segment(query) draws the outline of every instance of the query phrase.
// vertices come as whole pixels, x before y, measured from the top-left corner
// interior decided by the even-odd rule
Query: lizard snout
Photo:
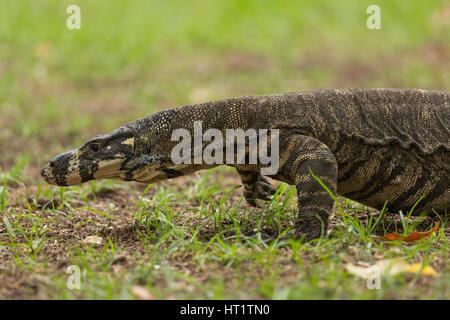
[[[69,151],[58,156],[49,161],[49,162],[41,171],[41,175],[45,180],[48,183],[63,186],[71,185],[73,180],[79,180],[79,175],[76,171],[77,167],[71,160],[74,153],[73,151]],[[76,179],[73,179],[73,174]]]
[[[41,171],[40,173],[41,175],[45,180],[48,183],[54,184],[54,177],[51,171],[50,167],[50,163],[44,167]]]

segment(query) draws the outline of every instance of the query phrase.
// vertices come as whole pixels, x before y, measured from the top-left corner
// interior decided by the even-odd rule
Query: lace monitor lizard
[[[215,127],[223,132],[227,129],[279,129],[279,169],[271,178],[296,186],[298,197],[298,215],[292,232],[294,237],[317,238],[328,225],[328,218],[333,206],[333,199],[311,174],[315,174],[332,192],[380,210],[386,203],[389,212],[408,211],[417,203],[413,213],[446,214],[450,201],[450,93],[446,91],[433,91],[413,89],[326,89],[292,93],[234,98],[165,110],[127,124],[107,134],[94,137],[78,148],[55,157],[40,173],[48,183],[62,186],[75,185],[94,179],[106,178],[151,183],[176,177],[216,166],[215,164],[175,164],[171,159],[171,149],[178,143],[170,138],[174,129],[183,128],[194,134],[194,121],[202,121],[203,130]],[[233,163],[242,180],[245,197],[250,205],[256,205],[255,199],[267,200],[276,190],[261,173],[262,163],[250,164]]]

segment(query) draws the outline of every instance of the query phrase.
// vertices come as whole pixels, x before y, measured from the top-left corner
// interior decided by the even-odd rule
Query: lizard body
[[[445,214],[450,203],[450,93],[413,89],[330,89],[283,94],[234,98],[166,110],[129,123],[106,135],[95,137],[79,148],[56,157],[41,172],[49,184],[72,185],[95,179],[108,178],[149,183],[177,177],[199,170],[214,167],[214,164],[176,164],[171,161],[171,150],[179,143],[171,139],[174,130],[183,128],[195,136],[194,121],[201,121],[203,130],[218,129],[225,135],[227,129],[277,129],[279,133],[279,168],[272,178],[297,186],[299,211],[294,230],[295,236],[310,239],[320,236],[322,224],[327,227],[328,216],[333,206],[333,201],[329,194],[312,176],[311,171],[333,192],[378,209],[382,208],[386,201],[388,210],[394,212],[407,212],[416,204],[413,214],[419,214],[423,212]],[[255,199],[266,200],[275,190],[260,173],[261,163],[247,164],[232,163],[241,177],[244,187],[244,196],[250,204],[256,205]],[[270,146],[271,139],[270,135],[267,140]]]

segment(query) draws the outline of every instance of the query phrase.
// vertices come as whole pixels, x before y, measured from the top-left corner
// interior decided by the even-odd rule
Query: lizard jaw
[[[84,182],[95,179],[120,179],[119,170],[123,159],[119,158],[104,160],[98,160],[86,161],[80,160],[79,155],[76,151],[70,151],[58,156],[49,162],[41,171],[41,175],[45,180],[48,183],[53,185],[66,186],[78,185]]]

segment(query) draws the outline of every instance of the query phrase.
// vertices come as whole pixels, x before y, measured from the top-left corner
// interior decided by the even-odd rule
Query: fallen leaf
[[[440,224],[439,220],[432,229],[431,231],[427,232],[413,232],[404,239],[403,240],[403,241],[410,242],[418,240],[425,237],[429,237],[431,233],[436,232],[438,229]]]
[[[388,234],[384,237],[381,239],[384,240],[391,241],[398,240],[402,237],[399,234],[395,233],[391,233],[389,234]]]
[[[346,264],[345,267],[348,272],[355,275],[360,277],[366,279],[375,274],[375,272],[379,272],[380,275],[389,275],[393,276],[403,272],[404,269],[408,267],[407,263],[401,259],[387,259],[378,261],[376,264],[366,267],[362,267],[351,264]]]
[[[136,285],[131,288],[132,295],[133,294],[137,299],[144,300],[154,300],[155,298],[147,289],[147,288],[143,286]]]
[[[415,263],[410,265],[404,270],[404,272],[413,273],[419,273],[420,269],[422,275],[429,275],[435,277],[437,276],[437,273],[432,266],[426,266],[421,270],[422,266],[422,264],[420,263]]]
[[[422,267],[422,263],[409,264],[399,258],[394,259],[387,259],[378,261],[376,264],[367,267],[363,267],[355,265],[349,263],[345,265],[345,269],[350,273],[364,279],[367,279],[373,275],[378,272],[380,276],[383,275],[387,275],[394,276],[401,273],[419,273]],[[420,274],[425,275],[430,275],[436,278],[437,272],[430,266],[425,266],[422,270]]]
[[[82,243],[88,244],[101,245],[103,242],[103,238],[99,236],[93,235],[94,236],[89,236],[82,240]]]
[[[354,265],[350,263],[349,263],[345,265],[345,269],[351,274],[355,275],[361,278],[365,279],[369,278],[373,273],[374,275],[375,270],[371,270],[367,267],[363,267]]]
[[[380,274],[393,276],[403,272],[405,268],[407,268],[408,264],[403,260],[399,258],[394,258],[396,259],[389,259],[381,260],[376,263],[376,266],[380,268]]]
[[[407,236],[405,237],[394,232],[394,233],[387,234],[386,236],[381,239],[387,241],[399,240],[407,242],[411,242],[416,241],[425,237],[429,237],[431,233],[435,232],[439,229],[440,222],[438,221],[432,229],[431,231],[427,232],[413,232]]]

